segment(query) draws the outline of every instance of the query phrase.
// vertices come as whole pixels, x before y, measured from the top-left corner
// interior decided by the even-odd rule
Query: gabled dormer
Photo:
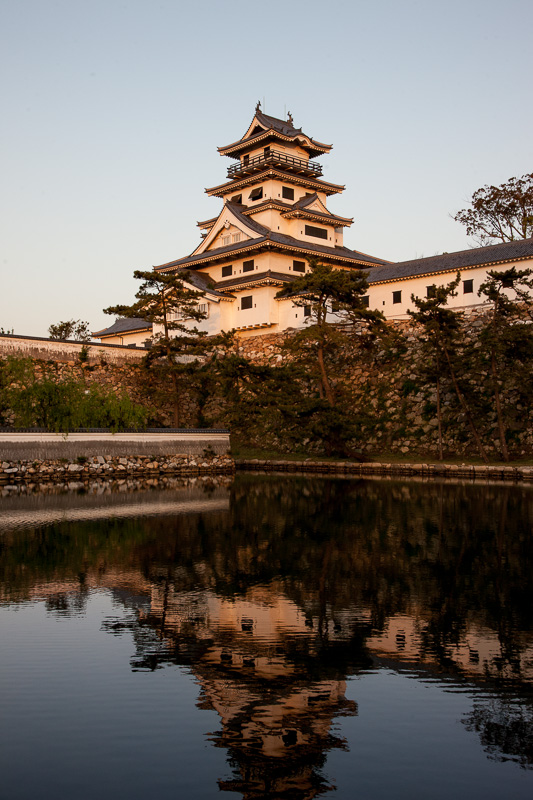
[[[245,242],[252,239],[256,239],[265,234],[265,230],[251,219],[241,213],[241,206],[227,201],[216,221],[209,220],[206,226],[208,231],[202,242],[191,255],[195,255]]]
[[[344,218],[329,212],[323,201],[318,196],[316,193],[306,195],[292,205],[290,209],[282,212],[280,215],[286,219],[293,219],[298,218],[318,221],[327,224],[331,224],[337,227],[349,227],[353,222],[353,218]]]

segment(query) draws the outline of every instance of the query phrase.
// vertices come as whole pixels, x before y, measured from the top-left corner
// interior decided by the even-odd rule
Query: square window
[[[464,280],[463,283],[463,294],[472,293],[473,293],[473,279],[468,279],[470,280]]]
[[[254,270],[254,261],[252,260],[248,260],[243,262],[243,266],[242,270],[244,274],[244,272],[249,272]]]
[[[222,277],[227,277],[232,276],[233,272],[233,268],[232,265],[222,266]]]
[[[263,189],[262,187],[258,187],[255,189],[253,189],[249,196],[249,199],[253,201],[260,199],[263,197]]]
[[[305,273],[305,262],[299,261],[293,261],[293,271]]]
[[[401,291],[395,291],[391,294],[393,294],[393,304],[396,304],[401,303]]]
[[[290,200],[294,200],[294,189],[287,187],[283,186],[282,189],[282,198]]]
[[[253,307],[253,296],[245,296],[241,298],[241,309],[249,309]]]

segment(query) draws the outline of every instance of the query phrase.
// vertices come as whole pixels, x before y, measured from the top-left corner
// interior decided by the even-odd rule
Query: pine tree
[[[460,384],[460,371],[456,355],[461,339],[461,328],[462,314],[446,307],[449,297],[455,296],[461,273],[458,273],[455,280],[445,286],[433,286],[428,298],[420,299],[412,294],[411,298],[417,310],[408,312],[411,318],[422,329],[423,343],[420,353],[419,369],[426,378],[435,383],[437,399],[438,436],[439,458],[443,459],[442,414],[442,380],[447,375],[451,382],[460,405],[467,421],[481,457],[485,463],[489,461],[471,410]]]
[[[490,304],[484,325],[480,332],[481,354],[486,363],[486,371],[490,377],[490,382],[495,405],[501,453],[504,461],[509,461],[509,453],[507,441],[507,426],[504,405],[505,396],[512,388],[517,386],[516,379],[518,373],[521,377],[518,384],[529,383],[530,370],[533,357],[533,342],[531,322],[527,323],[527,316],[533,308],[533,298],[530,292],[533,287],[532,270],[517,270],[514,266],[502,272],[489,271],[487,280],[481,285],[478,294]]]
[[[183,417],[183,401],[186,391],[191,388],[195,373],[201,367],[201,360],[211,349],[219,344],[222,337],[207,337],[206,333],[199,330],[194,324],[207,316],[199,307],[199,302],[203,296],[201,292],[186,285],[187,273],[173,274],[162,273],[154,271],[135,271],[134,278],[143,281],[136,295],[136,302],[130,305],[117,305],[104,309],[104,313],[113,314],[129,318],[134,317],[144,319],[155,326],[156,331],[153,337],[151,349],[145,358],[146,366],[172,385],[174,427],[179,427]]]
[[[363,272],[349,270],[338,270],[310,258],[310,271],[298,278],[278,292],[277,297],[290,297],[295,306],[305,308],[307,312],[305,327],[289,340],[289,346],[307,365],[316,380],[320,397],[325,398],[332,408],[337,404],[337,398],[331,375],[331,361],[343,348],[369,344],[378,334],[386,332],[383,314],[369,309],[364,299],[369,286]]]

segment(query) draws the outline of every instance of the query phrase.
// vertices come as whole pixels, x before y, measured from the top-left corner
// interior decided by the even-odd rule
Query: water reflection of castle
[[[465,494],[466,516],[457,516],[456,494],[443,487],[426,488],[420,499],[417,487],[391,487],[388,495],[374,486],[326,484],[327,494],[311,482],[287,497],[275,481],[259,488],[247,481],[234,493],[232,506],[214,493],[200,511],[173,513],[142,523],[128,518],[99,527],[91,521],[87,540],[73,528],[71,561],[60,559],[54,571],[41,572],[42,541],[37,535],[24,552],[16,535],[5,584],[29,597],[42,597],[59,613],[66,613],[93,590],[109,590],[128,612],[103,626],[112,632],[131,631],[136,648],[132,668],[150,670],[168,663],[188,665],[200,684],[199,707],[217,710],[222,727],[210,737],[215,745],[227,749],[234,776],[220,788],[240,792],[246,797],[313,798],[328,787],[320,772],[330,748],[346,746],[333,727],[337,716],[356,713],[356,703],[345,698],[345,678],[376,665],[389,664],[434,674],[458,675],[493,690],[499,679],[525,682],[533,680],[533,639],[523,598],[530,598],[529,537],[523,534],[505,536],[507,512],[513,498],[500,491],[501,517],[495,517],[496,499],[490,498],[491,517],[499,524],[495,533],[482,515],[487,499],[476,491],[473,505]],[[496,723],[500,726],[499,753],[518,752],[523,760],[533,763],[517,735],[511,752],[509,731],[523,731],[522,721],[508,716],[504,698]],[[482,727],[492,743],[495,714],[484,705],[469,723],[483,742]],[[412,503],[419,499],[419,510],[415,515]],[[383,511],[390,502],[390,517]]]
[[[245,598],[227,599],[208,591],[180,593],[166,583],[153,586],[150,610],[143,623],[151,626],[176,647],[194,641],[196,652],[192,668],[202,687],[198,708],[217,710],[223,727],[211,736],[213,743],[228,750],[234,773],[233,780],[220,782],[220,789],[241,792],[245,798],[276,797],[312,798],[328,787],[319,771],[330,748],[345,747],[344,741],[330,732],[334,717],[357,714],[356,703],[345,698],[346,682],[342,669],[328,661],[337,646],[351,647],[350,640],[326,626],[319,629],[276,586],[256,587],[248,591]],[[360,654],[353,652],[355,663]]]

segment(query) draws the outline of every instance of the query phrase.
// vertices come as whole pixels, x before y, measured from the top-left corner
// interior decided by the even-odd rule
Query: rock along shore
[[[533,467],[469,465],[462,464],[430,463],[409,464],[403,463],[375,463],[312,461],[286,461],[251,459],[237,459],[234,464],[237,470],[327,474],[363,476],[419,476],[427,478],[450,478],[475,479],[501,481],[533,481]]]
[[[235,467],[233,459],[227,455],[215,455],[206,457],[176,454],[167,456],[159,455],[155,458],[144,456],[120,456],[102,455],[78,458],[74,460],[62,459],[6,460],[0,461],[0,485],[19,483],[34,483],[42,481],[63,481],[68,480],[83,481],[95,478],[106,479],[124,478],[128,476],[143,477],[155,477],[165,475],[180,475],[187,476],[229,474],[234,472]]]

